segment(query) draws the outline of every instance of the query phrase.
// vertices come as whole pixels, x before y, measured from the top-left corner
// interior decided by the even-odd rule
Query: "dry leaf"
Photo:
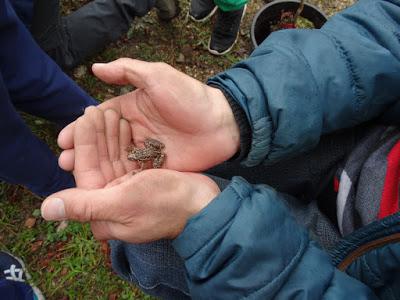
[[[42,246],[43,242],[43,240],[39,240],[34,242],[31,244],[31,252],[35,252]]]
[[[58,233],[66,229],[68,225],[68,221],[64,221],[66,220],[62,221],[61,221],[59,225],[57,226],[56,231]]]
[[[36,222],[36,218],[32,217],[30,217],[26,219],[24,225],[25,227],[29,228],[33,228],[35,226]]]

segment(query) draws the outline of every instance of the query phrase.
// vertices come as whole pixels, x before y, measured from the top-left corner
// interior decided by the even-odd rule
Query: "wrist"
[[[181,224],[173,229],[169,238],[176,238],[184,229],[186,225],[190,218],[197,214],[202,210],[219,195],[221,191],[217,184],[210,178],[204,175],[196,173],[185,173],[184,176],[186,177],[184,181],[186,187],[180,190],[184,192],[183,197],[178,197],[186,200],[184,205],[180,204],[178,208],[182,211],[179,215],[183,216],[183,220],[178,223]]]
[[[193,181],[193,185],[194,191],[192,199],[191,213],[191,217],[199,212],[203,209],[215,198],[216,198],[221,191],[216,182],[209,177],[201,174],[191,174]]]
[[[216,133],[216,140],[219,145],[223,145],[225,153],[225,160],[227,160],[234,156],[240,149],[240,130],[231,107],[228,101],[223,92],[219,89],[214,87],[208,86],[208,97],[213,101],[214,107],[215,120],[218,120],[215,135]]]

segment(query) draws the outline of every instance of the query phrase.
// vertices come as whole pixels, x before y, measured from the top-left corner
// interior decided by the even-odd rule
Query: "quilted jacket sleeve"
[[[290,30],[273,33],[248,59],[211,79],[209,83],[220,88],[239,104],[246,115],[252,130],[252,142],[250,151],[244,163],[250,165],[276,160],[308,149],[317,144],[321,135],[342,128],[350,127],[385,114],[395,112],[400,95],[400,0],[381,1],[373,0],[360,0],[356,5],[333,18],[320,30]],[[235,177],[222,193],[197,215],[190,219],[182,234],[174,242],[174,247],[185,261],[191,294],[196,299],[376,299],[375,295],[367,286],[335,268],[326,252],[320,249],[314,241],[310,240],[305,229],[297,223],[283,203],[283,195],[264,185],[251,185],[239,177]]]
[[[348,299],[375,299],[375,296],[367,286],[334,268],[328,255],[309,239],[305,229],[298,225],[281,200],[281,195],[265,185],[251,185],[239,177],[234,177],[232,181],[217,198],[198,214],[191,218],[184,231],[174,242],[174,247],[185,261],[189,279],[189,288],[193,299]]]
[[[249,58],[239,63],[232,68],[210,79],[209,83],[220,88],[242,107],[248,119],[252,132],[250,152],[243,163],[248,166],[256,165],[264,161],[274,161],[309,149],[317,144],[321,135],[342,128],[348,128],[386,113],[399,122],[400,108],[400,58],[400,0],[383,1],[373,0],[360,0],[354,6],[335,16],[320,30],[287,30],[275,32],[258,47]]]

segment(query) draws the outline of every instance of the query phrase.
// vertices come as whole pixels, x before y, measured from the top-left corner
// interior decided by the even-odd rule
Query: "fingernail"
[[[44,219],[49,220],[64,220],[66,216],[65,215],[65,209],[64,202],[62,199],[58,198],[53,198],[45,201],[41,209],[41,213]]]

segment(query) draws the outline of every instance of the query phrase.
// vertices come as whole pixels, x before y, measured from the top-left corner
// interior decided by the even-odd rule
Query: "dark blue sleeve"
[[[33,16],[33,12],[34,0],[10,0],[10,2],[14,9],[17,15],[27,28],[29,28],[32,22]]]
[[[256,165],[264,161],[274,161],[309,149],[317,144],[321,135],[342,128],[347,128],[393,111],[400,111],[391,109],[400,101],[400,1],[359,0],[355,5],[330,19],[321,30],[284,30],[275,32],[260,45],[247,60],[239,63],[232,68],[210,79],[209,83],[222,89],[227,93],[243,108],[252,130],[252,140],[249,154],[243,163],[248,166]]]
[[[3,76],[4,81],[14,105],[19,109],[27,112],[62,124],[66,124],[74,120],[83,113],[85,107],[98,104],[97,102],[89,96],[81,89],[65,74],[61,70],[37,45],[26,28],[17,16],[12,6],[8,0],[0,0],[0,70]]]

